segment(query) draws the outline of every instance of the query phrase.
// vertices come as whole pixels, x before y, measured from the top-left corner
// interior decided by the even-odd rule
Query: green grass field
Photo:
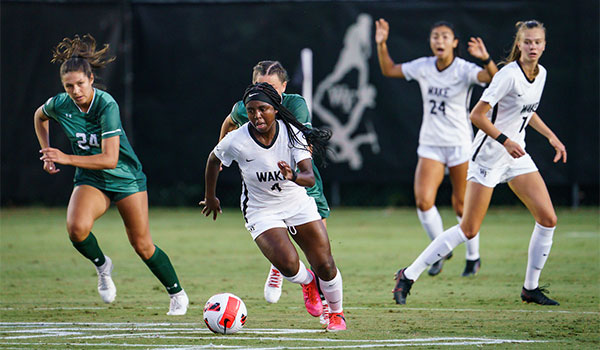
[[[393,274],[399,268],[410,264],[428,243],[413,209],[335,209],[328,223],[332,252],[344,278],[344,305],[349,331],[328,334],[320,328],[319,322],[304,311],[300,287],[285,281],[280,302],[271,306],[263,300],[263,287],[269,264],[259,251],[244,228],[239,210],[228,207],[216,223],[202,216],[199,209],[150,209],[150,225],[154,240],[170,257],[191,300],[191,307],[184,317],[167,317],[168,298],[162,287],[130,247],[117,211],[113,208],[95,224],[94,231],[103,250],[115,263],[113,277],[118,290],[116,302],[107,307],[97,294],[95,269],[70,244],[65,229],[65,209],[30,208],[1,210],[0,260],[0,348],[21,349],[284,349],[391,348],[399,347],[471,349],[477,347],[500,349],[597,349],[600,345],[600,241],[598,208],[558,209],[559,222],[550,256],[541,278],[541,284],[549,284],[550,297],[561,302],[559,307],[545,307],[521,303],[519,296],[524,277],[528,243],[534,222],[525,208],[491,209],[483,223],[481,241],[482,269],[474,279],[460,277],[464,264],[464,246],[458,247],[440,275],[433,278],[424,273],[413,287],[406,306],[395,305],[392,299]],[[202,322],[202,307],[209,296],[221,292],[231,292],[241,297],[247,305],[249,315],[245,329],[238,334],[226,336],[210,334]],[[453,213],[447,209],[442,212],[446,228],[456,223]]]

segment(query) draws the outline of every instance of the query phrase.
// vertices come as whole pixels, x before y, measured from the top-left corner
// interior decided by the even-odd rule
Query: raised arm
[[[475,38],[471,37],[468,43],[468,50],[470,54],[474,57],[480,59],[484,64],[483,69],[478,73],[477,78],[480,82],[487,83],[491,82],[492,77],[498,72],[498,68],[488,53],[483,41],[480,37]]]
[[[380,67],[383,75],[387,77],[400,78],[405,78],[402,69],[402,64],[395,64],[388,52],[387,43],[389,32],[389,23],[383,19],[378,19],[380,20],[375,21],[376,29],[375,38],[377,49],[377,53]]]
[[[204,206],[202,209],[202,213],[206,216],[213,214],[213,220],[216,220],[218,214],[222,212],[219,199],[216,196],[216,188],[221,162],[211,151],[207,161],[205,173],[205,196],[203,201],[199,202],[199,205]]]
[[[567,155],[566,148],[554,133],[542,120],[536,112],[534,112],[530,120],[529,125],[535,129],[538,132],[547,138],[550,144],[555,150],[556,154],[553,160],[556,164],[561,158],[564,164],[567,160]]]
[[[470,117],[471,120],[474,125],[485,133],[490,137],[500,142],[505,148],[510,155],[514,158],[518,158],[526,154],[525,152],[519,144],[501,135],[504,135],[491,122],[486,115],[491,108],[490,104],[480,100],[476,105],[471,112]]]

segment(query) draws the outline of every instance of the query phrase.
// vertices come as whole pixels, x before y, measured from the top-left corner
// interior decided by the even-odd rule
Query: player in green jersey
[[[130,243],[136,252],[165,287],[170,296],[170,305],[168,315],[185,315],[189,302],[188,297],[180,285],[177,275],[167,255],[153,243],[149,229],[146,179],[140,162],[134,152],[121,125],[118,105],[108,93],[94,87],[93,69],[101,68],[113,61],[114,57],[107,58],[108,45],[97,51],[95,39],[89,34],[80,38],[77,34],[73,39],[65,38],[54,48],[52,63],[60,62],[60,77],[65,92],[52,97],[34,112],[34,127],[41,149],[44,170],[53,175],[60,171],[55,164],[76,166],[74,188],[68,205],[67,218],[67,230],[73,246],[85,257],[94,263],[98,276],[98,291],[104,302],[109,303],[116,298],[116,288],[111,277],[113,266],[111,259],[102,252],[95,237],[91,232],[94,222],[108,210],[111,200],[115,203],[123,220]],[[60,125],[71,143],[73,154],[67,154],[50,146],[49,123],[51,119]]]
[[[296,94],[286,94],[285,91],[289,80],[287,72],[279,61],[260,61],[253,67],[252,82],[254,84],[264,82],[268,83],[275,88],[282,98],[281,104],[289,110],[301,124],[312,127],[310,113],[304,98],[300,95]],[[313,172],[315,176],[315,185],[307,189],[308,195],[314,198],[320,215],[324,224],[326,225],[326,219],[330,214],[330,210],[323,191],[323,183],[319,172],[313,160]],[[238,101],[234,105],[231,112],[225,119],[222,125],[219,140],[220,140],[229,132],[248,122],[248,118],[245,106],[243,101]],[[280,297],[283,278],[280,272],[272,264],[265,285],[264,292],[264,296],[267,302],[272,303],[276,303]],[[324,305],[324,312],[321,318],[321,323],[326,327],[328,320],[328,309],[326,299],[322,298]]]

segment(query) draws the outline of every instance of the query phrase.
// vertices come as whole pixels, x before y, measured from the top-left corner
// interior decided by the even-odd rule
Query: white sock
[[[445,231],[433,241],[429,245],[417,258],[409,267],[405,269],[404,274],[407,278],[416,281],[422,272],[430,265],[436,262],[441,258],[445,256],[457,246],[468,240],[458,225],[456,225]]]
[[[420,221],[427,234],[432,241],[444,231],[443,228],[442,219],[435,205],[433,207],[426,211],[422,211],[417,208],[417,214]]]
[[[319,278],[319,281],[322,293],[329,304],[330,309],[332,313],[338,313],[343,311],[343,283],[341,274],[338,268],[336,276],[332,280],[328,281],[324,281]]]
[[[539,277],[550,252],[552,244],[552,238],[555,227],[545,227],[540,225],[536,222],[531,238],[529,246],[527,267],[524,285],[526,289],[531,290],[537,288],[539,283]]]
[[[479,231],[475,236],[466,242],[466,260],[470,260],[472,261],[476,260],[480,258],[479,249]],[[462,219],[460,216],[456,216],[457,220],[459,224],[461,223]]]
[[[302,284],[307,284],[311,282],[313,278],[313,275],[309,273],[305,266],[301,260],[299,260],[299,270],[297,274],[293,276],[289,277],[286,276],[282,274],[285,279],[293,283]]]

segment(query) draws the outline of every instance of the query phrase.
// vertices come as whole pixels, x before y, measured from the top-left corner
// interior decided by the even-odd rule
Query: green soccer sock
[[[95,266],[102,266],[105,262],[105,256],[100,248],[96,239],[92,232],[90,232],[87,238],[80,242],[75,242],[71,241],[74,247],[85,257],[94,263]]]
[[[160,248],[155,245],[156,250],[154,254],[149,259],[144,261],[153,273],[165,287],[169,294],[173,294],[177,293],[182,290],[178,278],[174,269],[167,255]]]

